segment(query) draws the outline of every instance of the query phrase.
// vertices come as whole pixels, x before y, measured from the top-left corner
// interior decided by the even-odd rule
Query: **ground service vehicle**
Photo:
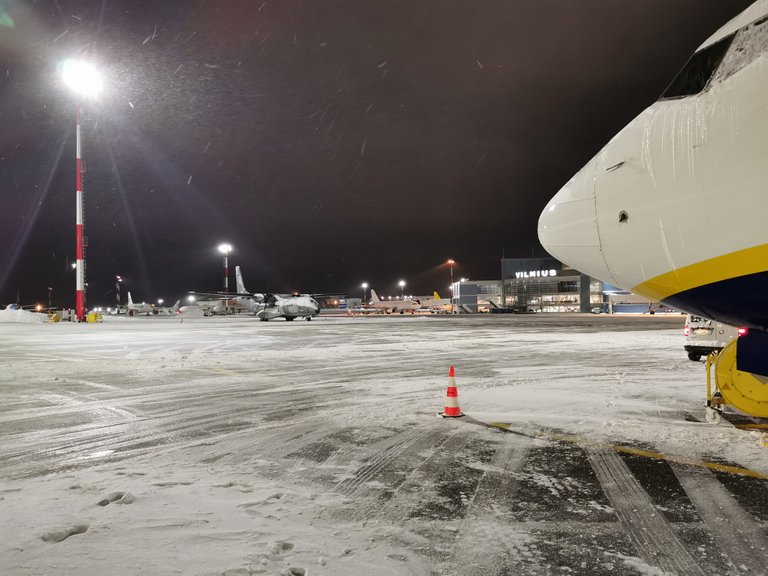
[[[746,334],[747,330],[707,319],[696,315],[687,315],[684,329],[685,343],[684,348],[690,360],[697,361],[713,352],[718,352],[740,335]]]

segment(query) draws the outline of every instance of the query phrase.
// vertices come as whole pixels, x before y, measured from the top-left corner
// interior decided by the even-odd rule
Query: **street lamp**
[[[367,302],[366,295],[368,286],[369,286],[367,282],[363,282],[361,286],[363,290],[363,304],[364,306]]]
[[[224,287],[225,301],[224,308],[224,312],[226,316],[227,313],[227,307],[228,303],[226,299],[228,298],[228,255],[233,249],[231,245],[227,243],[223,243],[218,246],[218,249],[223,255]]]
[[[404,287],[406,284],[407,283],[403,280],[400,280],[398,284],[401,289],[401,300],[404,299],[403,293]]]
[[[452,259],[447,259],[447,263],[450,269],[451,299],[451,311],[453,314],[454,299],[453,272],[453,268],[456,262]]]
[[[78,321],[85,321],[85,247],[87,240],[84,235],[82,172],[81,137],[81,107],[79,97],[76,106],[76,316]],[[66,60],[61,64],[60,71],[63,82],[78,95],[82,97],[94,97],[100,92],[102,85],[101,77],[91,63],[75,60]]]
[[[119,315],[121,299],[120,292],[120,288],[122,281],[122,277],[119,275],[115,275],[116,303],[116,314]]]

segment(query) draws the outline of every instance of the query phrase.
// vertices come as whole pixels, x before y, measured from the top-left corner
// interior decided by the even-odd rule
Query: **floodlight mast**
[[[76,104],[76,261],[75,265],[76,273],[76,319],[81,322],[85,321],[86,300],[85,287],[85,248],[88,242],[84,234],[84,218],[83,203],[81,137],[81,108],[79,97]],[[78,95],[89,97],[96,96],[101,89],[102,84],[100,75],[92,65],[85,62],[73,60],[67,60],[61,64],[61,73],[64,83]]]
[[[225,299],[224,308],[224,312],[225,316],[227,315],[228,299],[229,290],[228,279],[229,274],[228,271],[228,255],[233,249],[232,245],[226,243],[218,245],[218,249],[223,255],[224,289]]]
[[[76,106],[76,314],[77,320],[81,322],[85,321],[85,307],[86,303],[85,284],[85,254],[84,249],[85,245],[84,228],[83,200],[82,195],[82,167],[81,144],[81,107],[79,101]]]

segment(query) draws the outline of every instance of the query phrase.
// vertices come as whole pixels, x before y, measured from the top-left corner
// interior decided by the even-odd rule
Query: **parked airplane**
[[[236,288],[238,292],[237,297],[243,306],[253,310],[256,316],[264,322],[275,318],[282,317],[287,321],[292,321],[296,318],[304,318],[309,321],[320,313],[320,305],[315,299],[306,294],[283,297],[276,294],[269,294],[249,293],[245,287],[240,267],[236,266],[235,270],[236,276]]]
[[[236,310],[236,303],[234,299],[228,298],[222,293],[209,293],[191,292],[188,296],[189,303],[179,308],[179,313],[190,315],[201,316],[222,315],[226,313],[233,314]]]
[[[266,295],[258,293],[250,293],[246,290],[243,279],[240,266],[236,266],[235,268],[237,296],[235,296],[239,304],[244,308],[256,314],[261,309],[260,306],[264,301]]]
[[[370,307],[383,310],[388,314],[396,311],[402,314],[407,311],[413,313],[419,310],[420,306],[419,302],[415,300],[381,300],[378,296],[375,290],[371,289],[371,298]]]
[[[768,418],[768,308],[768,227],[764,224],[768,207],[768,105],[768,0],[757,1],[704,42],[658,100],[625,127],[549,201],[539,219],[538,236],[549,253],[580,271],[647,298],[721,323],[752,328],[722,351],[715,365],[717,393],[708,399],[708,416],[715,421],[725,403],[749,414]]]
[[[263,302],[259,305],[259,309],[255,314],[260,320],[265,321],[271,320],[275,318],[282,317],[287,321],[292,321],[297,318],[304,318],[309,321],[320,313],[320,307],[318,302],[308,295],[293,295],[288,297],[284,297],[274,294],[265,294]]]
[[[281,317],[288,321],[292,321],[297,318],[304,318],[309,321],[320,313],[320,305],[315,299],[307,294],[283,296],[275,294],[249,293],[245,287],[240,267],[236,265],[235,269],[236,279],[236,293],[229,294],[217,293],[194,293],[198,295],[210,298],[209,302],[216,303],[203,312],[207,315],[224,312],[224,301],[229,301],[230,309],[234,307],[253,312],[261,321],[266,321]]]
[[[131,293],[132,292],[128,291],[128,298],[127,309],[130,316],[141,314],[150,314],[153,309],[152,305],[144,302],[138,303],[134,303],[132,299]]]
[[[178,313],[180,309],[180,300],[177,300],[172,307],[165,307],[159,306],[153,307],[152,312],[153,315],[174,315]]]
[[[439,294],[435,291],[432,299],[423,299],[419,301],[421,309],[428,309],[434,312],[446,311],[450,311],[451,301],[449,298],[440,298]]]

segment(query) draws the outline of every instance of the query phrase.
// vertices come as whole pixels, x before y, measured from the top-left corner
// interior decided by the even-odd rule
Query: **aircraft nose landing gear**
[[[737,348],[743,337],[734,340],[719,352],[714,352],[706,357],[707,385],[706,420],[711,423],[720,423],[725,405],[730,405],[747,415],[759,418],[768,418],[768,377],[737,369]],[[712,392],[712,370],[714,366],[715,390]]]

